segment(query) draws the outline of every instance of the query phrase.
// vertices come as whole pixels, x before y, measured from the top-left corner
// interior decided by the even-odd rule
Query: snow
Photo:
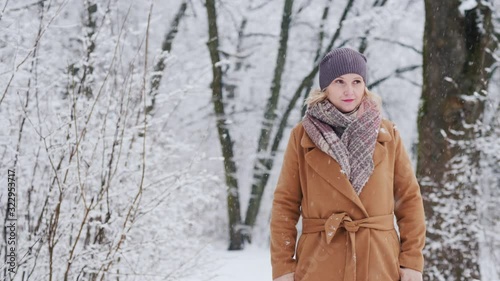
[[[276,157],[253,234],[255,243],[240,251],[227,251],[227,216],[224,165],[215,124],[210,87],[212,68],[206,44],[207,34],[204,1],[192,2],[170,52],[160,51],[168,26],[182,0],[154,1],[149,42],[144,42],[150,1],[112,1],[108,12],[102,1],[55,0],[41,9],[29,0],[7,1],[1,15],[0,66],[0,89],[6,92],[0,108],[0,141],[4,149],[0,166],[9,168],[16,159],[19,184],[19,254],[30,252],[18,270],[22,273],[32,272],[34,280],[47,280],[49,265],[54,264],[53,280],[62,279],[67,260],[71,260],[69,279],[74,280],[79,273],[88,274],[109,261],[114,261],[110,272],[133,276],[122,280],[257,280],[272,280],[268,245],[271,201],[288,135],[286,130]],[[269,93],[276,58],[283,1],[219,1],[221,58],[217,65],[227,71],[224,81],[238,88],[224,100],[229,118],[225,120],[233,142],[242,215],[247,207],[254,173],[255,158],[269,155],[256,153],[263,111]],[[372,8],[368,1],[356,1],[355,6],[337,43],[357,47],[359,37],[368,36],[367,56],[370,64],[369,77],[374,81],[392,74],[396,69],[421,64],[422,37],[424,24],[424,1],[388,1],[386,7]],[[324,9],[314,1],[303,0],[301,12],[294,15],[278,107],[275,112],[280,118],[297,87],[313,66],[319,25],[318,17]],[[416,122],[422,79],[421,68],[390,78],[372,89],[383,98],[385,115],[397,124],[407,148],[418,139]],[[495,266],[500,248],[496,202],[499,190],[482,190],[483,224],[498,226],[484,230],[481,245],[485,280],[498,280]],[[64,201],[57,234],[61,237],[54,253],[57,259],[49,261],[46,232],[57,202],[58,188],[54,184],[55,174],[63,180]],[[157,97],[155,111],[143,124],[141,112],[144,103],[152,103],[141,98],[143,78],[164,73]],[[75,69],[93,65],[94,69],[87,82],[94,92],[93,98],[78,97],[70,89],[82,79],[82,72],[72,75],[67,71],[70,65]],[[108,256],[98,243],[85,244],[84,236],[92,236],[102,230],[106,247],[113,248],[126,230],[126,237],[120,249]],[[88,26],[84,27],[87,3],[98,3],[98,12],[93,15],[101,27],[99,32],[90,37]],[[325,23],[326,37],[320,45],[326,47],[343,9],[330,9],[331,19]],[[497,70],[488,97],[493,110],[500,101],[500,74]],[[498,186],[496,157],[484,164],[491,167],[491,173],[483,177],[489,186]],[[483,140],[484,155],[494,155],[500,148],[493,138]],[[300,120],[300,100],[288,121],[287,131]],[[87,216],[93,221],[85,220],[81,208],[92,200],[100,201]],[[247,22],[245,37],[238,45],[238,27],[244,17]],[[462,13],[477,6],[476,0],[463,0],[459,8]],[[32,53],[39,26],[45,27],[36,54]],[[96,41],[95,53],[86,60],[85,51],[91,39]],[[142,178],[144,189],[136,206],[131,206]],[[154,71],[153,67],[160,58],[165,58],[166,71]],[[467,169],[465,157],[452,163],[456,169]],[[464,133],[449,129],[442,133],[450,139]],[[39,217],[45,219],[38,231],[29,232]],[[75,239],[82,221],[86,229],[79,241]],[[75,242],[75,255],[68,259],[70,242]],[[484,95],[462,96],[465,101],[474,101]],[[460,208],[442,203],[440,211]],[[103,182],[106,186],[106,197],[98,196]],[[62,168],[53,171],[49,158]],[[24,129],[20,135],[20,121],[26,117]],[[437,184],[428,179],[421,179],[428,186]],[[145,127],[148,133],[145,139],[139,136]],[[5,241],[0,233],[0,254]],[[2,187],[0,199],[8,197]],[[441,248],[440,244],[432,243],[429,248]],[[444,77],[446,83],[456,83],[449,77]],[[76,149],[75,144],[78,136],[83,136]],[[126,220],[129,209],[134,219]],[[144,53],[146,44],[150,54]],[[80,196],[80,188],[87,197]],[[494,122],[494,109],[490,118]]]
[[[465,15],[465,12],[474,8],[477,6],[477,1],[475,0],[463,0],[460,5],[459,8],[459,12],[460,10],[461,15]]]
[[[229,251],[223,250],[224,246],[220,245],[212,254],[212,258],[215,260],[214,265],[216,269],[211,276],[189,278],[182,281],[198,281],[202,280],[225,281],[258,281],[272,280],[272,275],[269,248],[255,245],[247,245],[243,251]]]
[[[221,259],[224,263],[219,272],[220,275],[214,280],[221,281],[231,281],[236,280],[243,281],[266,280],[272,280],[272,275],[270,261],[270,254],[268,249],[260,248],[251,246],[253,247],[248,247],[243,251],[233,252],[225,251],[220,253]]]

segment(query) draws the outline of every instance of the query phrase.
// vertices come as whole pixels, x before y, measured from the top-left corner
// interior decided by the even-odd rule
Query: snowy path
[[[220,259],[221,266],[218,271],[217,276],[212,280],[219,281],[259,281],[272,280],[269,249],[267,248],[249,245],[251,246],[246,246],[246,249],[242,251],[218,251],[216,252]]]

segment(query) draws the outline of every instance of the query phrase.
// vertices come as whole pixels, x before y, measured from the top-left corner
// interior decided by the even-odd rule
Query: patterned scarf
[[[335,106],[326,99],[311,106],[307,110],[303,122],[303,126],[306,132],[317,147],[337,161],[340,165],[342,169],[342,173],[346,174],[358,196],[374,170],[373,155],[381,120],[381,116],[374,101],[369,98],[364,97],[356,114],[344,114],[338,110]],[[346,128],[344,132],[340,138],[339,138],[332,127],[342,127]]]

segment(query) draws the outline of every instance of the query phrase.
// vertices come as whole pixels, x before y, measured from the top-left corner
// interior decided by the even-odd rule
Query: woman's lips
[[[355,100],[353,99],[346,99],[342,101],[346,102],[350,103],[348,102],[352,102]]]

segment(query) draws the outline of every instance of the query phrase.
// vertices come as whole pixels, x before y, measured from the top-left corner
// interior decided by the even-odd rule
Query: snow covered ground
[[[270,253],[268,247],[256,245],[247,245],[243,251],[226,251],[222,243],[213,246],[211,257],[213,257],[212,264],[213,271],[202,275],[192,276],[188,277],[185,281],[200,281],[204,280],[217,281],[272,281],[272,273],[270,261]],[[491,265],[490,270],[486,270],[483,280],[490,281],[500,281],[497,277],[495,273],[489,271],[494,270],[495,266]]]
[[[244,251],[220,251],[218,252],[222,265],[219,269],[218,273],[214,280],[219,281],[233,281],[237,280],[239,281],[272,280],[269,248],[250,245]]]
[[[207,280],[214,281],[263,281],[272,280],[271,266],[270,261],[270,255],[268,247],[253,245],[246,245],[244,250],[240,251],[226,251],[223,244],[213,245],[211,256],[213,260],[209,261],[211,270],[211,272],[204,271],[204,273],[191,271],[189,275],[182,279],[182,281],[203,281]]]

